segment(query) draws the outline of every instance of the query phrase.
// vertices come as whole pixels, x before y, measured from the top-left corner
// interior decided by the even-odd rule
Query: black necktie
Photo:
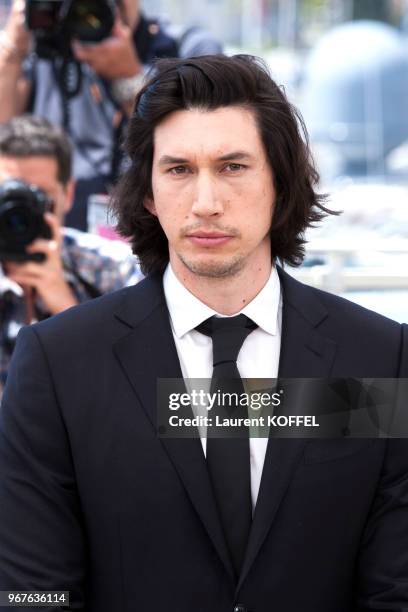
[[[207,464],[222,524],[236,574],[239,576],[246,549],[252,518],[252,507],[251,500],[249,439],[247,427],[231,428],[222,428],[220,434],[214,427],[215,417],[244,418],[248,416],[247,406],[239,404],[230,411],[228,406],[215,403],[210,414],[213,420],[213,428],[207,432]],[[195,329],[200,332],[211,337],[213,345],[213,372],[211,384],[211,393],[233,393],[242,394],[244,390],[236,362],[240,350],[245,339],[257,325],[244,315],[239,315],[234,317],[224,318],[213,316]],[[219,438],[216,433],[228,437]]]

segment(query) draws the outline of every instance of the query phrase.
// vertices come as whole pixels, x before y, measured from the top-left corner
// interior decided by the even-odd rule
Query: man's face
[[[170,260],[174,271],[182,275],[187,272],[204,277],[220,278],[234,275],[244,270],[255,274],[271,262],[269,231],[272,223],[275,195],[272,173],[253,113],[242,107],[223,107],[214,111],[186,110],[172,113],[155,129],[152,180],[153,199],[145,202],[146,208],[157,216],[169,242]]]
[[[42,156],[22,157],[23,158],[3,156],[0,155],[0,182],[13,178],[22,180],[41,189],[50,197],[54,204],[53,212],[61,222],[71,206],[72,184],[65,186],[58,180],[58,166],[56,160],[51,157]]]

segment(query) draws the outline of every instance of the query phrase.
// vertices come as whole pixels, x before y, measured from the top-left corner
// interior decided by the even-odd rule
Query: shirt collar
[[[195,328],[205,320],[214,315],[222,316],[195,297],[177,278],[169,263],[163,277],[163,287],[172,325],[175,335],[179,338]],[[244,314],[253,320],[258,326],[271,335],[276,335],[278,328],[278,317],[281,291],[279,277],[274,265],[269,279],[258,295],[237,314]]]

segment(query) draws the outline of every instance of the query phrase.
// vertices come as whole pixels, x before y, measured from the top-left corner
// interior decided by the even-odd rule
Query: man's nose
[[[223,207],[219,194],[216,183],[213,177],[206,173],[198,175],[196,182],[192,210],[193,214],[200,216],[210,216],[223,214]]]

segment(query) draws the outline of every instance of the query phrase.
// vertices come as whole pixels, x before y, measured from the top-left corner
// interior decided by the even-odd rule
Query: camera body
[[[75,38],[84,43],[97,43],[108,37],[114,25],[116,6],[115,0],[26,0],[26,25],[33,33],[35,41],[35,49],[38,56],[43,58],[50,59],[60,56],[67,57],[71,55],[71,41]]]
[[[53,210],[53,204],[49,197],[40,189],[19,179],[8,179],[0,184],[0,261],[44,261],[44,253],[27,253],[26,247],[38,238],[51,239],[52,237],[50,228],[44,218],[44,213]]]

